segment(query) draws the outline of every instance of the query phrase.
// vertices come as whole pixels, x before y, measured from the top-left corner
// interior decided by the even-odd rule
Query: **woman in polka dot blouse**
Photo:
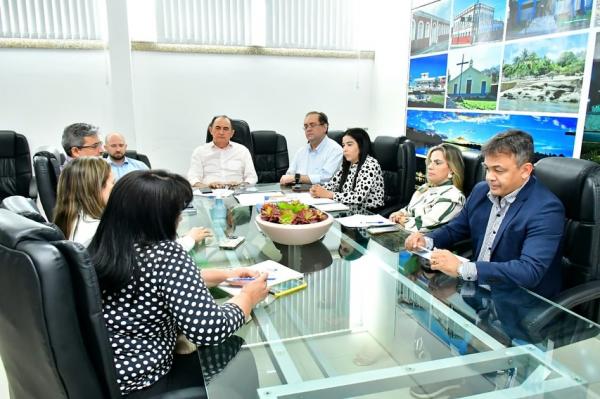
[[[183,177],[163,171],[152,170],[131,172],[118,181],[113,190],[103,214],[96,234],[89,247],[92,262],[96,269],[102,291],[104,319],[108,329],[117,375],[117,381],[123,395],[149,387],[168,373],[172,364],[177,332],[184,334],[189,340],[198,345],[217,345],[231,335],[241,326],[253,307],[267,296],[266,275],[255,275],[252,271],[242,268],[230,270],[204,270],[200,273],[187,253],[175,240],[177,225],[182,211],[193,198],[191,187]],[[207,288],[216,285],[230,277],[250,277],[257,277],[254,281],[244,286],[241,293],[221,306],[217,305]]]
[[[343,154],[344,158],[341,166],[330,181],[323,186],[315,185],[311,187],[310,192],[314,197],[327,198],[349,205],[359,205],[368,209],[376,208],[384,205],[384,182],[381,168],[377,160],[369,155],[371,151],[371,142],[367,132],[359,128],[347,129],[342,139]]]

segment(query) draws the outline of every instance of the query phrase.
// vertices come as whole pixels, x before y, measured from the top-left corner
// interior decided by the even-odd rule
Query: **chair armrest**
[[[37,186],[37,184],[35,178],[32,178],[30,182],[29,191],[29,198],[36,200],[38,195]]]
[[[524,319],[522,323],[533,336],[539,336],[542,331],[550,326],[552,322],[556,320],[560,313],[564,312],[564,309],[571,310],[577,306],[588,302],[600,299],[600,280],[596,280],[569,289],[561,293],[553,301],[557,306],[548,306],[543,309],[537,310]]]

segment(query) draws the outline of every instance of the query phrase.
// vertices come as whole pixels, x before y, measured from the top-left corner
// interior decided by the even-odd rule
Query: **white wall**
[[[160,167],[168,167],[182,173],[187,171],[193,147],[205,142],[206,128],[213,115],[224,114],[247,121],[252,130],[275,130],[287,137],[290,157],[305,141],[302,125],[305,113],[311,110],[321,110],[329,115],[331,129],[343,129],[350,126],[368,126],[370,111],[372,60],[360,61],[345,59],[305,58],[284,57],[135,52],[133,56],[133,82],[139,150],[149,155],[153,163]]]
[[[53,145],[60,146],[60,137],[65,126],[73,122],[86,121],[103,126],[111,126],[111,119],[109,101],[109,91],[107,86],[106,59],[103,51],[0,49],[0,130],[14,130],[27,136],[31,151],[43,145]]]
[[[329,115],[332,129],[342,129],[352,126],[368,126],[370,111],[372,60],[221,55],[144,52],[133,52],[132,66],[136,136],[131,138],[138,150],[148,154],[154,166],[185,174],[194,147],[204,142],[206,127],[213,115],[225,113],[233,117],[245,119],[253,130],[275,130],[286,135],[291,154],[303,143],[304,135],[301,129],[304,115],[309,110],[322,110]],[[4,95],[0,97],[0,129],[14,130],[27,135],[32,151],[42,145],[60,145],[61,130],[70,123],[83,121],[99,125],[106,134],[113,128],[105,53],[100,51],[18,49],[0,49],[0,86]],[[133,132],[122,132],[131,136]]]
[[[373,135],[388,135],[392,136],[405,135],[406,99],[408,80],[409,57],[410,47],[410,1],[384,0],[374,0],[373,6],[379,8],[377,30],[375,34],[378,39],[376,43],[374,69],[373,67],[372,96],[371,104],[372,108],[369,126]]]
[[[132,53],[132,76],[135,132],[124,132],[139,151],[148,154],[154,166],[182,173],[186,173],[193,148],[205,141],[206,126],[213,115],[225,113],[235,118],[245,119],[253,130],[275,130],[287,136],[290,158],[304,141],[302,126],[304,114],[310,110],[322,110],[330,116],[330,129],[344,129],[348,127],[368,127],[372,135],[405,135],[406,88],[408,72],[410,1],[373,0],[372,6],[377,9],[377,29],[373,32],[378,39],[375,60],[229,55],[140,52]],[[60,145],[60,136],[64,127],[70,123],[83,121],[99,125],[106,134],[114,128],[112,107],[107,64],[108,53],[98,50],[0,49],[0,129],[14,130],[28,136],[32,151],[43,145]]]

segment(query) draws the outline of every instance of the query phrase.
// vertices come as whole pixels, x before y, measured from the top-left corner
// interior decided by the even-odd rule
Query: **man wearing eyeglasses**
[[[333,140],[327,137],[328,125],[328,119],[325,113],[316,111],[312,111],[306,114],[303,127],[308,143],[297,151],[286,174],[280,178],[280,184],[285,185],[302,183],[311,184],[317,184],[328,182],[339,167],[342,160],[342,148]]]
[[[144,163],[138,160],[126,157],[127,144],[123,135],[116,133],[111,133],[106,138],[106,142],[105,149],[108,154],[107,162],[110,164],[116,181],[126,174],[133,171],[140,170],[149,170],[148,166]]]
[[[103,150],[103,144],[98,135],[98,127],[85,123],[75,123],[66,127],[63,132],[62,139],[62,146],[69,160],[84,156],[100,156]]]
[[[188,172],[188,179],[193,187],[203,188],[208,187],[213,188],[221,188],[239,185],[240,183],[255,184],[258,180],[250,152],[245,146],[231,141],[234,134],[230,118],[224,115],[214,117],[209,126],[209,132],[212,137],[212,141],[196,148],[192,155],[190,168]]]

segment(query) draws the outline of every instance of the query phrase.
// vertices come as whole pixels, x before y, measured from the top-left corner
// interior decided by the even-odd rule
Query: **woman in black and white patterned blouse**
[[[371,151],[371,142],[367,132],[359,128],[351,128],[346,131],[342,139],[343,154],[344,158],[341,166],[330,181],[323,186],[317,185],[312,186],[310,192],[314,197],[327,198],[349,205],[360,205],[368,209],[376,208],[384,205],[384,182],[380,165],[377,160],[369,155]]]
[[[390,220],[401,225],[406,230],[414,232],[427,232],[439,227],[448,222],[462,210],[466,200],[462,192],[462,186],[464,179],[464,163],[460,149],[450,144],[444,143],[429,149],[426,160],[427,170],[427,182],[416,190],[407,206],[391,214]]]
[[[162,171],[135,171],[120,179],[113,190],[103,214],[97,231],[88,249],[99,278],[103,300],[103,316],[108,329],[120,391],[124,395],[152,386],[169,372],[172,364],[177,332],[184,334],[189,340],[198,345],[217,345],[233,334],[243,323],[253,307],[267,296],[266,275],[256,276],[247,269],[222,270],[216,269],[199,272],[193,261],[180,244],[175,241],[177,225],[182,211],[193,198],[191,187],[183,177]],[[215,285],[230,277],[257,277],[254,281],[244,286],[241,293],[221,306],[217,305],[207,288]]]

